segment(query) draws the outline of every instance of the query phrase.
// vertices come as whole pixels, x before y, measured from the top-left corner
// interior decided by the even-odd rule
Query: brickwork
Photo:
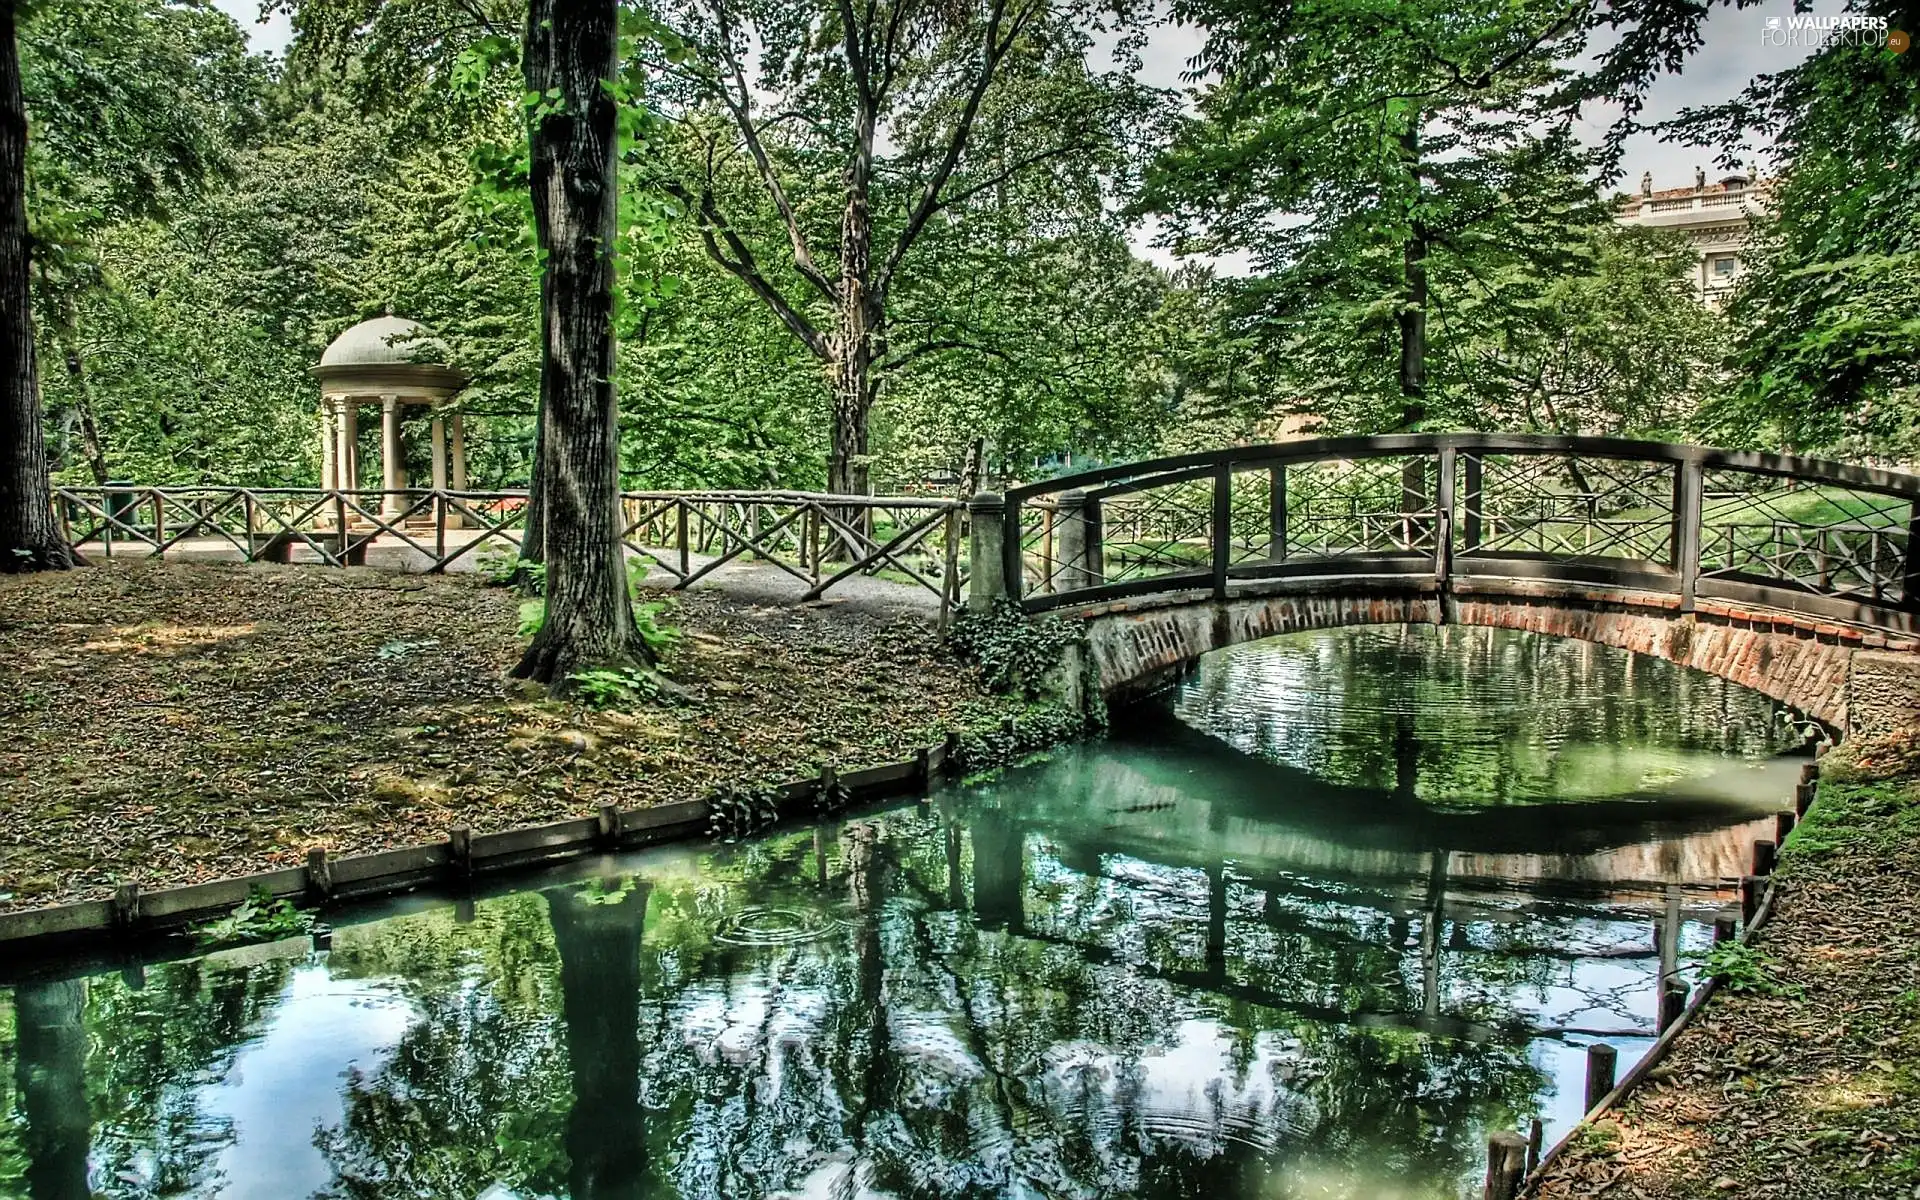
[[[1522,630],[1623,648],[1721,676],[1789,704],[1839,730],[1849,730],[1850,672],[1855,654],[1874,650],[1871,724],[1905,720],[1920,709],[1920,646],[1791,613],[1704,602],[1693,615],[1680,614],[1676,598],[1648,593],[1534,584],[1497,593],[1485,592],[1447,598],[1411,592],[1268,595],[1216,601],[1204,596],[1162,597],[1151,603],[1107,605],[1069,612],[1088,623],[1089,644],[1103,692],[1117,699],[1152,689],[1209,650],[1284,633],[1358,625],[1440,621],[1467,625]]]

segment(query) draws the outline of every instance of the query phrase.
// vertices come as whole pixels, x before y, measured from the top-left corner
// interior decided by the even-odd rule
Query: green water
[[[0,1196],[81,1197],[563,1197],[1345,1197],[1360,1200],[1476,1195],[1486,1132],[1543,1118],[1550,1140],[1576,1119],[1584,1046],[1601,1037],[1636,1057],[1651,1032],[1662,923],[1682,950],[1705,943],[1703,926],[1792,778],[1768,702],[1715,681],[1619,653],[1509,633],[1385,629],[1281,639],[1216,655],[1168,701],[1124,715],[1111,738],[922,802],[729,847],[663,850],[578,863],[469,900],[421,896],[340,916],[330,951],[294,942],[67,978],[49,972],[0,993]]]

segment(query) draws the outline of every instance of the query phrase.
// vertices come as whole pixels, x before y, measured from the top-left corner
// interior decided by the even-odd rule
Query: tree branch
[[[1075,142],[1062,144],[1027,155],[995,174],[966,188],[942,197],[936,206],[936,211],[952,207],[1005,182],[1014,175],[1027,168],[1048,159],[1081,151],[1089,151],[1097,148],[1097,144],[1089,142]]]
[[[928,221],[941,206],[941,193],[963,154],[979,109],[1001,63],[1026,25],[1044,4],[1044,0],[1034,0],[1015,17],[1002,38],[999,31],[1006,12],[1006,0],[994,0],[983,40],[983,60],[958,117],[944,155],[925,183],[919,200],[898,237],[874,286],[876,302],[883,303],[893,275]]]
[[[943,339],[925,343],[895,358],[879,357],[872,363],[875,370],[896,371],[920,357],[949,350],[961,349],[984,353],[1012,364],[1014,360],[1008,353],[994,345],[961,339]]]
[[[826,340],[806,318],[762,273],[749,247],[732,228],[715,204],[711,189],[704,189],[697,201],[683,184],[669,183],[665,189],[697,214],[703,243],[709,255],[718,265],[744,282],[811,353],[824,361],[829,357]],[[725,240],[727,251],[722,251],[720,240]]]
[[[731,41],[732,27],[721,6],[715,5],[719,48],[738,94],[722,84],[715,89],[733,119],[754,162],[763,185],[773,202],[786,229],[796,268],[826,299],[833,300],[838,291],[817,267],[808,242],[789,199],[759,136],[751,116],[751,93]]]

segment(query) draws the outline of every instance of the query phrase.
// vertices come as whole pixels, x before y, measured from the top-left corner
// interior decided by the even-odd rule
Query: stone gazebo
[[[312,372],[322,389],[322,487],[350,491],[359,488],[358,424],[360,407],[378,404],[381,411],[381,514],[390,521],[407,510],[405,491],[409,488],[401,431],[404,406],[425,406],[431,419],[432,488],[462,491],[467,485],[464,426],[453,399],[468,380],[463,373],[447,365],[448,348],[415,321],[387,315],[353,325],[331,343]]]

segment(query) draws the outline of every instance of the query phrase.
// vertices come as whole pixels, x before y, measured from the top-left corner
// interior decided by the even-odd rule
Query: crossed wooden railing
[[[1224,598],[1232,587],[1266,581],[1362,576],[1417,577],[1442,592],[1468,577],[1611,585],[1670,593],[1690,612],[1698,596],[1762,605],[1906,633],[1920,627],[1920,476],[1792,456],[1601,438],[1462,433],[1318,439],[1225,450],[1101,469],[1020,487],[974,500],[974,550],[995,560],[990,575],[975,566],[976,592],[997,588],[1032,611],[1162,592],[1201,590]]]
[[[470,563],[473,556],[518,552],[523,534],[528,496],[524,491],[364,490],[153,486],[57,487],[54,506],[68,540],[84,554],[156,557],[205,549],[236,552],[243,561],[307,561],[332,566],[361,565],[377,545],[403,569],[438,573]],[[735,561],[750,560],[780,569],[804,585],[803,599],[814,599],[854,576],[880,576],[925,589],[939,598],[943,617],[957,604],[966,577],[966,506],[959,501],[919,497],[868,497],[772,490],[753,492],[628,492],[621,495],[622,541],[683,589]]]

